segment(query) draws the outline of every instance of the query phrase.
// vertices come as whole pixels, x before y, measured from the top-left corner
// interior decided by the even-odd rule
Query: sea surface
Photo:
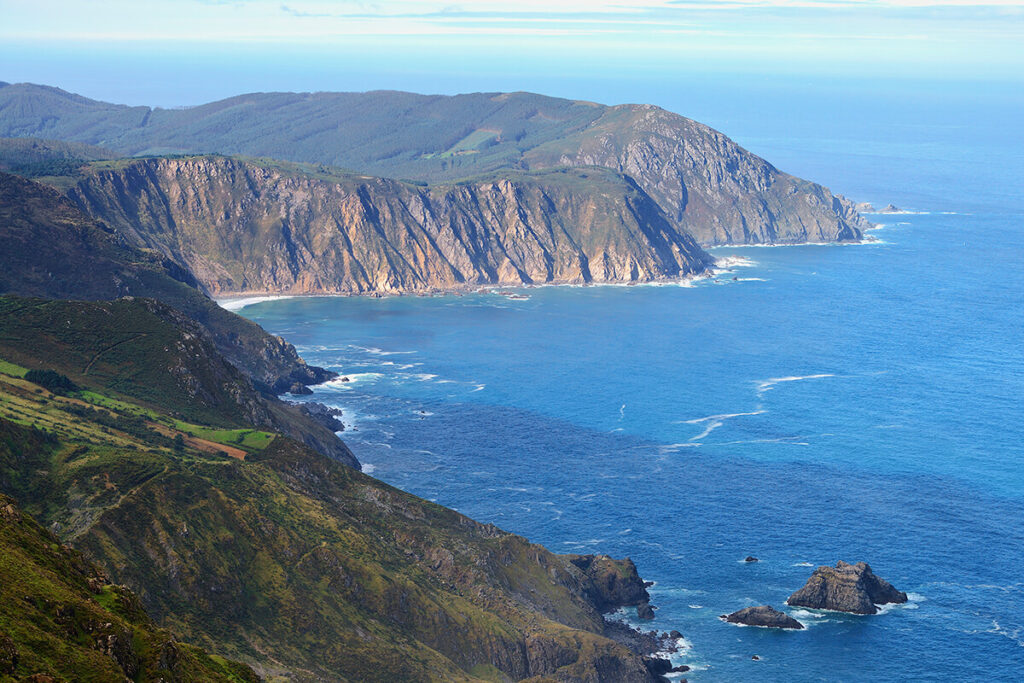
[[[891,92],[879,107],[835,108],[851,125],[837,135],[829,102],[801,117],[740,115],[696,101],[694,113],[784,169],[831,185],[834,191],[881,206],[891,202],[909,212],[868,217],[881,225],[870,244],[715,249],[722,261],[715,277],[684,285],[521,288],[521,300],[492,293],[426,298],[294,298],[250,304],[241,313],[295,343],[307,361],[337,370],[351,379],[321,385],[310,398],[343,408],[346,440],[372,476],[563,552],[631,556],[649,581],[657,617],[647,628],[682,631],[686,646],[674,659],[693,667],[691,681],[1024,680],[1024,166],[1017,101],[997,92],[984,102],[952,100],[915,107]],[[808,628],[789,632],[725,625],[717,615],[766,602],[779,608],[818,565],[867,560],[878,574],[911,595],[910,602],[867,617],[785,608]]]

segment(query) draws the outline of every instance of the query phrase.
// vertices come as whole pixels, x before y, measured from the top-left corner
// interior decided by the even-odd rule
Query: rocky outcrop
[[[634,563],[629,558],[617,560],[605,555],[574,555],[569,557],[571,563],[581,570],[587,581],[586,592],[589,600],[599,612],[606,613],[622,607],[649,603],[650,598],[644,582],[639,576]]]
[[[783,612],[779,611],[768,605],[750,607],[739,610],[728,615],[722,615],[720,618],[729,623],[770,628],[795,629],[803,629],[804,627],[801,623]]]
[[[320,424],[334,432],[344,431],[344,425],[338,418],[344,413],[341,409],[328,406],[322,403],[316,402],[303,402],[296,404],[301,412],[309,416]]]
[[[772,244],[855,241],[870,224],[859,215],[854,204],[824,187],[783,173],[761,158],[745,150],[723,134],[707,126],[652,105],[623,105],[609,108],[587,128],[564,139],[553,141],[526,152],[524,156],[531,168],[559,165],[609,167],[627,175],[654,198],[677,225],[694,236],[703,245],[748,244]]]
[[[115,169],[95,168],[69,193],[82,209],[115,227],[136,246],[151,249],[182,265],[212,294],[249,292],[324,293],[410,292],[491,284],[638,282],[678,278],[703,273],[713,262],[689,234],[674,227],[657,204],[629,179],[605,169],[567,170],[427,188],[386,179],[341,174],[313,175],[296,168],[209,156],[125,162]]]
[[[488,174],[509,178],[517,171],[564,166],[601,166],[626,175],[658,203],[676,230],[687,230],[704,245],[849,241],[858,239],[868,225],[851,202],[819,185],[789,176],[709,127],[652,105],[607,106],[525,93],[478,93],[448,97],[396,92],[338,93],[252,93],[180,111],[113,105],[42,86],[19,84],[0,88],[0,135],[58,138],[102,145],[128,156],[163,150],[184,153],[238,154],[331,165],[376,175],[439,183]]]
[[[875,614],[878,610],[876,605],[907,602],[908,598],[906,593],[899,591],[886,581],[874,575],[869,565],[863,561],[853,565],[839,560],[835,567],[821,566],[816,569],[803,588],[791,595],[787,601],[788,605],[833,610],[861,614]]]

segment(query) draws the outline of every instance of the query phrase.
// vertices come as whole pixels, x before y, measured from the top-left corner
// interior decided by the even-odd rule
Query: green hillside
[[[36,680],[96,682],[132,680],[138,683],[163,681],[240,683],[259,680],[250,668],[206,653],[180,641],[169,632],[154,625],[131,590],[110,583],[94,565],[19,510],[16,501],[0,493],[0,628],[0,681]],[[53,441],[44,432],[16,426],[0,418],[0,457],[6,458],[9,447],[23,451],[52,449]]]
[[[518,680],[538,675],[557,680],[654,681],[644,658],[606,636],[601,611],[646,600],[646,592],[632,564],[599,557],[559,556],[529,542],[387,486],[279,434],[253,441],[223,398],[232,369],[210,345],[183,346],[190,331],[148,309],[159,304],[138,300],[109,303],[52,302],[5,298],[0,311],[0,489],[85,554],[112,582],[128,584],[160,625],[209,650],[251,664],[261,675],[299,680]],[[67,378],[57,393],[31,381],[44,368]],[[144,319],[146,338],[123,343],[122,322]],[[192,423],[179,417],[183,392],[192,394]],[[150,368],[182,367],[188,372],[166,372],[163,381]],[[109,330],[84,321],[111,319]],[[35,345],[18,335],[35,329]]]

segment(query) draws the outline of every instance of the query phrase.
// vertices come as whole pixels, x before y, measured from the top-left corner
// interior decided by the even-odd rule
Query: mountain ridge
[[[52,137],[107,147],[125,155],[219,153],[327,164],[373,175],[438,183],[485,174],[548,169],[558,166],[604,166],[628,175],[660,204],[676,229],[688,231],[703,245],[856,241],[870,224],[859,215],[853,203],[819,185],[785,174],[707,126],[651,105],[603,105],[523,93],[478,93],[450,96],[432,96],[394,91],[359,93],[252,93],[178,110],[131,107],[95,101],[47,86],[17,84],[0,89],[0,136]]]

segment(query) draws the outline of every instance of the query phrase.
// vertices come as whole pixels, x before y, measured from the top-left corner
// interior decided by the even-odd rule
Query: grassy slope
[[[259,383],[282,392],[294,381],[310,383],[328,378],[330,374],[307,367],[289,345],[263,331],[258,325],[222,309],[199,291],[192,276],[157,254],[129,247],[112,231],[79,211],[71,202],[51,188],[0,172],[0,242],[5,246],[0,252],[0,292],[42,297],[99,300],[128,295],[153,297],[181,311],[205,327],[222,353]]]
[[[85,309],[116,319],[119,307],[140,308],[143,302],[105,304],[39,303],[22,324],[38,330],[39,344],[4,344],[13,325],[0,326],[0,490],[14,495],[38,518],[75,543],[114,580],[132,585],[156,619],[196,644],[251,663],[267,675],[288,674],[303,680],[463,680],[549,674],[560,680],[649,680],[640,660],[603,636],[594,581],[567,558],[392,488],[326,458],[283,436],[247,449],[243,460],[206,452],[188,443],[179,448],[155,427],[180,427],[164,406],[179,407],[173,381],[157,392],[132,390],[141,356],[107,358],[103,372],[74,372],[97,345],[82,328],[68,336],[60,329],[72,313],[87,317]],[[68,396],[55,395],[22,379],[27,367],[47,367],[69,374],[82,389]],[[632,564],[605,566],[625,583],[640,586]],[[193,376],[215,382],[215,374],[196,366]],[[167,337],[147,350],[158,355]],[[203,417],[216,419],[220,409],[212,409]],[[145,363],[168,364],[151,356]]]
[[[249,377],[257,388],[267,391],[285,391],[293,382],[306,383],[327,379],[333,374],[306,365],[287,342],[266,333],[256,324],[221,308],[193,286],[191,276],[153,253],[126,246],[117,234],[83,214],[69,200],[50,188],[9,174],[0,174],[0,292],[59,299],[105,300],[127,295],[153,297],[197,321],[220,353]],[[267,400],[270,423],[326,453],[355,465],[355,459],[335,434],[277,401]],[[135,391],[145,390],[141,383]]]
[[[249,667],[208,655],[197,648],[178,642],[168,631],[155,627],[143,610],[136,597],[124,587],[109,585],[97,568],[21,512],[12,499],[0,493],[0,629],[0,682],[12,681],[36,674],[50,676],[52,680],[92,682],[124,680],[145,681],[204,681],[237,682],[258,680]],[[22,449],[45,450],[53,446],[48,438],[36,431],[15,426],[0,420],[0,449],[11,443]]]

